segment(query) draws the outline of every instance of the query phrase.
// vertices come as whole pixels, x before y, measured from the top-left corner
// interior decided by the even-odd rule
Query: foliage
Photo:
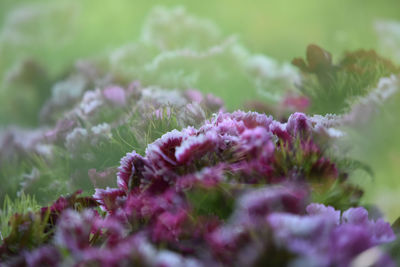
[[[311,100],[311,112],[319,114],[334,113],[341,113],[346,112],[357,97],[364,96],[373,88],[376,86],[380,78],[400,73],[400,68],[388,60],[379,56],[374,50],[359,50],[352,52],[348,52],[341,58],[337,64],[333,63],[331,54],[327,51],[316,45],[308,45],[306,60],[300,58],[296,58],[291,62],[296,66],[306,75],[300,87],[301,92]]]

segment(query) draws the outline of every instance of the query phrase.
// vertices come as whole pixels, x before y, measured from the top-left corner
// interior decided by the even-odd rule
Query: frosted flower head
[[[305,114],[296,112],[289,117],[286,128],[292,135],[297,135],[301,134],[302,135],[307,135],[310,133],[311,129],[311,125],[310,121],[306,115]]]
[[[120,167],[118,168],[117,181],[118,187],[126,191],[133,187],[138,185],[143,177],[142,173],[146,164],[146,160],[141,156],[134,151],[126,154],[126,156],[121,159],[120,163]]]

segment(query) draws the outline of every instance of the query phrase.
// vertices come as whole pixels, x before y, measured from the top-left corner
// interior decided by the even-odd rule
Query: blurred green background
[[[306,46],[311,43],[315,43],[325,48],[335,56],[339,56],[346,50],[377,48],[377,37],[372,23],[380,19],[400,21],[400,0],[305,0],[299,1],[291,0],[262,1],[264,0],[244,1],[221,0],[193,1],[152,0],[144,1],[120,0],[106,1],[84,0],[65,0],[65,8],[69,10],[55,19],[61,23],[65,21],[67,26],[60,28],[50,36],[41,36],[42,32],[51,26],[52,21],[42,21],[26,31],[35,37],[43,37],[47,42],[36,42],[25,45],[8,44],[0,47],[0,78],[18,60],[27,57],[33,58],[49,70],[52,79],[59,77],[79,58],[91,57],[138,39],[143,22],[149,11],[156,5],[171,6],[182,5],[193,15],[211,20],[222,29],[224,35],[236,34],[241,43],[252,52],[265,54],[282,62],[304,55]],[[367,190],[366,201],[376,202],[392,220],[400,214],[400,206],[397,201],[400,190],[400,148],[398,118],[400,111],[397,99],[390,104],[387,111],[377,117],[364,131],[363,135],[356,134],[353,141],[356,148],[351,154],[372,166],[376,176],[372,179],[357,177]],[[0,29],[5,29],[7,18],[17,7],[27,5],[45,6],[53,4],[55,1],[0,0]],[[4,93],[0,91],[0,105],[24,106],[24,103],[9,103]],[[229,105],[230,97],[225,97],[224,101]],[[229,88],[220,88],[219,90],[229,90]]]
[[[168,0],[158,1],[154,0],[148,1],[117,0],[109,1],[81,0],[68,0],[68,7],[75,3],[73,30],[67,33],[63,32],[58,33],[60,38],[65,34],[71,34],[72,39],[62,46],[53,45],[45,48],[41,46],[34,46],[15,53],[33,55],[52,67],[54,73],[60,72],[77,58],[95,55],[99,52],[137,39],[144,19],[151,8],[157,5],[171,6],[182,5],[192,14],[212,20],[222,29],[225,34],[237,34],[244,45],[255,53],[261,53],[269,55],[280,60],[291,60],[294,56],[304,55],[305,47],[310,43],[316,43],[330,51],[335,55],[345,50],[352,50],[358,48],[374,48],[376,44],[376,37],[372,27],[375,19],[400,19],[400,1],[394,0],[384,0],[380,1],[368,0],[304,0],[300,1],[290,0],[282,0],[270,1],[256,0],[247,2],[227,0],[213,1],[178,1]],[[4,24],[4,19],[14,8],[27,3],[50,3],[55,1],[1,0],[0,5],[0,23]],[[2,50],[1,63],[2,71],[15,58],[15,54]]]

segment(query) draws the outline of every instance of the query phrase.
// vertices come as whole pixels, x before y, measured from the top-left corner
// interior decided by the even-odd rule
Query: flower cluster
[[[289,64],[280,64],[265,56],[252,54],[233,37],[225,38],[213,23],[188,15],[183,8],[155,8],[146,20],[139,40],[135,43],[116,50],[108,57],[77,62],[74,69],[64,79],[53,84],[46,71],[34,61],[26,60],[15,66],[6,76],[5,86],[20,86],[31,92],[27,97],[37,98],[36,104],[20,114],[38,115],[36,129],[9,128],[0,132],[0,179],[11,181],[0,188],[0,201],[6,193],[34,193],[32,207],[36,207],[36,198],[41,203],[50,203],[61,194],[77,191],[71,195],[60,197],[50,205],[35,211],[23,206],[20,213],[1,214],[10,224],[1,223],[0,265],[11,266],[221,266],[393,266],[400,242],[396,237],[399,221],[391,227],[373,207],[360,206],[363,191],[348,179],[350,172],[363,164],[346,158],[335,141],[345,135],[342,126],[351,126],[369,119],[380,105],[399,92],[399,68],[373,51],[358,50],[347,54],[335,65],[330,53],[315,45],[308,46],[306,60],[296,59],[292,62],[302,71],[303,81]],[[228,109],[259,96],[269,99],[271,103],[249,101],[248,106],[263,113],[238,111],[227,112],[221,99],[207,92],[221,87],[242,92],[243,88],[249,88],[248,92],[236,95],[224,90],[218,95],[234,95]],[[5,42],[23,37],[20,27],[28,23],[16,19],[21,16],[16,13],[15,34],[5,32]],[[344,113],[307,116],[306,111]],[[26,9],[33,17],[42,15],[39,9]],[[294,83],[298,84],[303,94],[291,90]],[[43,87],[50,91],[35,92]],[[202,88],[203,93],[193,88]]]
[[[121,190],[132,190],[134,186],[148,191],[161,192],[173,185],[180,187],[187,187],[199,180],[209,184],[218,183],[273,184],[285,181],[308,182],[317,185],[337,182],[342,186],[346,176],[326,154],[323,148],[317,144],[317,137],[322,134],[321,127],[314,127],[318,125],[302,113],[295,113],[291,115],[287,123],[281,123],[266,115],[253,112],[246,113],[241,111],[231,113],[220,113],[198,129],[192,127],[186,128],[181,131],[174,130],[164,135],[148,146],[144,157],[135,152],[129,153],[122,159],[118,175],[118,184]]]
[[[139,148],[159,137],[163,132],[191,125],[195,126],[199,125],[209,117],[211,113],[225,110],[222,100],[211,94],[204,95],[195,89],[183,91],[167,90],[156,87],[143,87],[137,81],[124,88],[116,85],[111,85],[93,90],[88,90],[88,86],[81,87],[73,82],[78,78],[74,75],[62,82],[66,86],[54,86],[53,95],[46,103],[42,110],[41,117],[43,122],[53,127],[46,126],[33,130],[21,130],[17,128],[9,128],[0,134],[0,153],[1,165],[10,165],[11,172],[0,172],[0,175],[10,175],[19,170],[18,165],[23,160],[35,161],[33,164],[25,166],[22,173],[16,173],[12,185],[4,187],[4,191],[0,195],[0,199],[7,193],[18,191],[27,193],[41,191],[39,200],[49,201],[48,189],[55,190],[59,194],[70,192],[80,189],[91,190],[94,184],[103,187],[115,185],[116,166],[119,160],[129,149],[129,145]],[[82,72],[79,77],[85,80],[84,84],[92,84],[99,79],[96,75]],[[64,95],[70,93],[76,89],[78,93],[73,97],[58,97],[59,94]],[[41,164],[35,163],[37,159],[42,160]],[[70,162],[67,166],[65,160]],[[50,201],[54,200],[54,194]]]
[[[318,143],[318,136],[323,134],[322,126],[301,113],[292,114],[286,123],[277,122],[271,117],[259,113],[238,111],[233,113],[219,113],[199,128],[187,127],[180,131],[172,130],[147,146],[145,157],[133,151],[122,158],[117,177],[118,188],[96,189],[93,199],[71,198],[61,198],[52,207],[43,209],[36,219],[32,215],[27,232],[31,233],[36,220],[52,222],[41,229],[41,234],[54,233],[54,239],[41,239],[39,248],[30,250],[36,246],[33,242],[24,247],[21,236],[14,236],[3,249],[2,257],[10,262],[37,266],[44,263],[56,265],[65,262],[82,265],[120,266],[126,264],[137,264],[147,266],[239,266],[246,265],[255,266],[268,263],[278,266],[287,265],[330,266],[334,265],[347,266],[361,254],[369,249],[394,240],[395,236],[389,224],[380,219],[369,219],[367,210],[363,208],[350,208],[342,213],[330,205],[344,208],[335,198],[325,198],[323,204],[309,203],[319,194],[347,196],[347,206],[358,203],[359,191],[348,183],[341,168]],[[97,200],[102,212],[93,209],[93,200]],[[377,261],[388,261],[387,255],[383,254]],[[92,170],[92,177],[102,177]],[[16,245],[22,246],[16,251],[11,249]]]

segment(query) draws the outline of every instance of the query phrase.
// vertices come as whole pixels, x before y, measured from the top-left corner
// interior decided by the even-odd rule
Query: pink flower
[[[107,187],[106,189],[102,189],[96,188],[93,197],[100,205],[100,207],[103,211],[107,211],[111,213],[112,213],[122,205],[120,204],[124,201],[123,200],[126,195],[124,190],[113,188],[109,188]]]
[[[108,87],[102,91],[104,98],[112,104],[118,106],[125,106],[126,104],[126,94],[124,89],[120,87],[116,86],[111,86],[113,87]]]

